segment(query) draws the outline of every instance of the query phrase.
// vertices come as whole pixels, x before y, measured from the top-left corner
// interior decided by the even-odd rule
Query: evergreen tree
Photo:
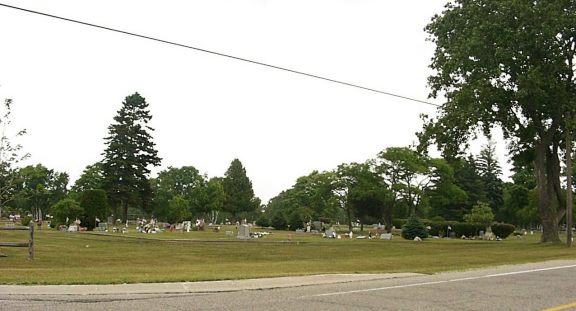
[[[225,178],[223,180],[223,186],[226,197],[224,208],[225,211],[239,217],[241,213],[252,213],[256,211],[260,204],[260,200],[255,197],[250,179],[246,176],[246,170],[238,159],[234,159],[225,174]]]
[[[489,204],[494,214],[499,215],[503,205],[503,182],[500,177],[502,175],[502,171],[497,159],[494,142],[490,141],[481,151],[476,161],[478,169],[478,172],[481,177]]]
[[[454,169],[455,184],[466,193],[468,197],[466,201],[462,206],[458,214],[461,218],[464,214],[468,213],[477,202],[487,202],[487,197],[482,179],[479,174],[475,158],[471,154],[467,159],[459,158],[452,161],[451,164]]]
[[[148,124],[152,117],[149,112],[148,105],[143,97],[136,93],[125,98],[122,107],[114,118],[114,123],[108,127],[109,136],[105,138],[106,147],[102,164],[104,179],[103,186],[106,191],[116,217],[118,216],[118,208],[121,208],[123,221],[127,220],[128,206],[141,206],[145,211],[149,208],[152,194],[148,179],[150,172],[150,166],[158,166],[161,160],[158,156],[150,132],[154,131]]]

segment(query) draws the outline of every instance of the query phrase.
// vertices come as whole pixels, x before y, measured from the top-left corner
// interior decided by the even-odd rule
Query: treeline
[[[363,163],[349,163],[340,165],[333,170],[321,172],[315,171],[306,176],[300,177],[292,187],[270,200],[267,206],[265,214],[261,215],[260,223],[279,228],[302,228],[313,219],[329,223],[341,223],[351,227],[353,223],[368,224],[381,223],[390,228],[396,223],[394,219],[406,219],[413,215],[435,221],[451,221],[468,222],[479,213],[473,210],[487,208],[490,216],[485,216],[493,221],[509,223],[525,228],[539,225],[536,186],[534,175],[531,168],[514,162],[512,182],[503,182],[502,171],[496,156],[494,143],[490,143],[483,148],[479,155],[470,155],[466,157],[444,158],[433,158],[420,154],[411,148],[388,148],[379,153],[376,158],[370,159]]]

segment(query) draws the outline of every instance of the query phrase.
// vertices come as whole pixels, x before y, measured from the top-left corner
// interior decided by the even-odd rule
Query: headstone
[[[78,228],[78,226],[76,225],[72,225],[68,227],[67,231],[70,232],[75,232],[79,231]]]
[[[322,222],[318,221],[314,221],[313,223],[312,221],[312,227],[314,230],[318,230],[318,231],[322,230]]]
[[[98,230],[104,232],[108,229],[108,224],[106,223],[99,223],[98,226]]]
[[[250,239],[250,229],[248,225],[244,224],[243,224],[241,225],[240,225],[237,238],[239,239],[246,240]]]
[[[380,235],[380,239],[383,240],[392,240],[392,234],[390,233],[384,233]]]
[[[329,229],[325,231],[325,234],[326,238],[334,238],[335,236],[335,232],[333,230]]]
[[[184,231],[185,230],[186,232],[190,232],[190,230],[192,226],[191,221],[183,221],[182,226],[182,228],[180,228]]]

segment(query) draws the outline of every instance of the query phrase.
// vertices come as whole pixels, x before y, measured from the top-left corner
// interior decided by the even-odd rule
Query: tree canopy
[[[534,163],[538,189],[538,208],[543,227],[542,242],[559,242],[558,222],[564,212],[561,208],[559,152],[562,148],[561,141],[567,126],[566,116],[576,108],[574,72],[576,41],[576,2],[571,0],[543,1],[456,0],[447,4],[443,13],[434,17],[426,29],[436,47],[431,66],[435,73],[428,79],[432,90],[431,96],[446,95],[447,101],[439,110],[439,116],[432,118],[424,117],[426,124],[419,138],[423,148],[434,142],[446,155],[456,154],[480,131],[488,135],[495,126],[500,127],[510,147],[511,154]]]

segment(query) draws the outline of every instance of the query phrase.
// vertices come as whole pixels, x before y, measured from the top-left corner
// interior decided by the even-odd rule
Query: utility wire
[[[433,106],[441,107],[441,105],[422,100],[387,92],[372,88],[366,87],[360,85],[342,81],[304,72],[287,68],[239,57],[209,50],[195,47],[184,44],[143,35],[118,29],[113,28],[90,23],[63,17],[23,8],[0,3],[0,6],[56,19],[114,32],[145,39],[198,51],[254,64],[306,76],[339,84],[386,95]]]

